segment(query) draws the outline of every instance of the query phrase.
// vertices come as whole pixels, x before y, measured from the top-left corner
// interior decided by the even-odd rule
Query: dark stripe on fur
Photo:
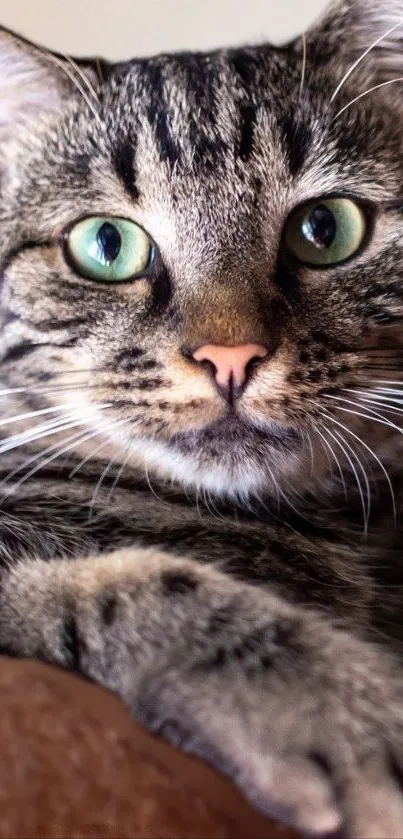
[[[138,200],[139,194],[136,184],[135,169],[135,155],[136,145],[134,136],[130,140],[127,138],[123,139],[114,146],[112,152],[112,164],[120,180],[132,199]]]
[[[6,364],[12,362],[18,361],[25,357],[30,355],[43,346],[42,344],[32,344],[23,342],[25,343],[15,345],[7,349],[1,359],[0,358],[2,364]]]
[[[138,368],[139,360],[145,351],[138,347],[131,347],[130,349],[121,351],[116,355],[115,360],[112,366],[118,372],[126,372]]]
[[[245,88],[249,88],[253,85],[259,64],[257,56],[250,53],[243,49],[230,51],[230,59],[232,66]]]
[[[301,122],[296,122],[295,118],[293,114],[289,114],[281,120],[280,126],[284,142],[284,147],[291,175],[296,176],[302,168],[306,160],[309,153],[312,140],[312,131],[308,126]]]
[[[241,121],[240,132],[240,138],[238,154],[243,163],[248,161],[253,151],[254,131],[257,110],[255,106],[247,105],[243,105],[240,110]]]
[[[170,117],[165,89],[163,73],[160,66],[155,63],[154,64],[143,62],[143,66],[145,70],[144,79],[148,91],[149,103],[147,110],[147,117],[153,129],[161,161],[168,163],[172,168],[180,159],[180,149],[173,136],[170,121]]]

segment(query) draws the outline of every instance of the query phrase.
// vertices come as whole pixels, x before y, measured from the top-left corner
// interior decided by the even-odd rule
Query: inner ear
[[[84,99],[89,98],[94,108],[98,93],[100,82],[96,67],[96,61],[79,63],[67,57],[56,54],[35,45],[5,29],[0,27],[0,136],[20,123],[42,115],[61,107],[64,101],[76,93],[81,93]]]

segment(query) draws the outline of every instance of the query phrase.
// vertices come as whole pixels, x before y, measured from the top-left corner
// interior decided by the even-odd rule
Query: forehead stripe
[[[291,175],[295,177],[300,171],[305,163],[311,148],[312,138],[312,131],[310,127],[296,116],[290,114],[282,117],[279,121],[280,129],[283,140],[284,150]]]
[[[126,138],[119,141],[115,145],[112,152],[112,164],[119,179],[132,199],[137,200],[139,196],[138,190],[136,185],[135,166],[136,140],[134,136],[133,139]]]

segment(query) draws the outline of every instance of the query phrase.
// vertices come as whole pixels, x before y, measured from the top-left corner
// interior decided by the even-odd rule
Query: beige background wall
[[[327,4],[326,0],[0,0],[0,23],[59,51],[85,55],[97,54],[113,58],[125,58],[162,50],[194,48],[207,48],[221,45],[268,40],[279,42],[303,31]]]

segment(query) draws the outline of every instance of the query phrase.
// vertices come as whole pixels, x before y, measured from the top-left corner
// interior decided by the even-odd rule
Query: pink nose
[[[240,396],[246,385],[253,367],[269,353],[265,345],[249,344],[233,346],[223,346],[210,344],[200,347],[192,354],[194,360],[209,367],[220,390],[230,402],[235,397]]]

